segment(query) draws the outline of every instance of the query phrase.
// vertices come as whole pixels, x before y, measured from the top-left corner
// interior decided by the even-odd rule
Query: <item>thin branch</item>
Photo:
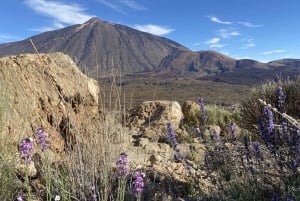
[[[269,104],[268,104],[264,101],[262,99],[258,99],[259,102],[265,106],[267,106],[274,112],[280,115],[284,118],[294,126],[298,129],[300,130],[300,123],[296,120],[290,116],[285,113],[283,113],[279,112],[276,108],[274,108]]]

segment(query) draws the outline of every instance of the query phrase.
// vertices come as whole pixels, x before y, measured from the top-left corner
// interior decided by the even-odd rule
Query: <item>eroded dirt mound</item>
[[[3,131],[2,135],[9,136],[13,144],[18,143],[23,137],[32,137],[38,128],[42,127],[48,132],[51,146],[51,150],[57,161],[63,155],[66,141],[75,140],[76,132],[83,131],[88,134],[86,130],[88,122],[90,123],[99,116],[98,105],[98,97],[99,89],[96,81],[89,78],[80,72],[72,60],[67,56],[61,53],[54,53],[52,54],[28,54],[16,56],[5,57],[0,59],[0,99],[2,107],[3,121]]]

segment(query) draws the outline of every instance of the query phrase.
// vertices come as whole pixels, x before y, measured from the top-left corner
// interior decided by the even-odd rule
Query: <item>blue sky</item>
[[[0,43],[22,40],[45,31],[62,28],[71,25],[85,22],[91,17],[96,16],[105,21],[126,25],[140,30],[171,39],[195,51],[202,50],[214,50],[237,59],[246,58],[254,59],[265,62],[272,60],[284,58],[300,58],[300,0],[295,0],[5,0],[1,3],[0,12]]]

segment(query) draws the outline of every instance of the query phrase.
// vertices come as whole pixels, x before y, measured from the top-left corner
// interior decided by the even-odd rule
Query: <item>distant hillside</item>
[[[163,74],[172,76],[177,75],[196,73],[199,76],[211,75],[218,74],[224,71],[232,70],[235,66],[235,60],[231,58],[216,52],[212,51],[201,51],[197,52],[187,51],[178,51],[164,58],[160,64],[156,72],[163,73]]]
[[[93,18],[88,21],[80,25],[76,25],[53,31],[47,32],[31,37],[39,52],[45,53],[54,52],[62,52],[69,55],[84,72],[86,67],[89,74],[95,74],[98,67],[100,73],[109,73],[114,69],[123,73],[148,72],[153,70],[158,66],[162,59],[176,50],[182,50],[189,51],[185,47],[171,40],[153,35],[133,29],[129,27],[102,21],[97,18]],[[5,44],[0,44],[0,56],[14,55],[22,53],[34,53],[34,49],[28,39],[23,41]]]
[[[249,59],[236,60],[220,53],[213,51],[192,51],[185,47],[169,39],[142,32],[123,25],[106,22],[96,18],[92,18],[88,21],[79,25],[75,25],[61,29],[47,32],[31,37],[31,38],[40,53],[62,52],[70,56],[84,73],[93,78],[114,72],[130,75],[135,74],[149,76],[175,77],[186,76],[192,79],[206,79],[221,82],[226,82],[238,84],[250,84],[257,83],[272,79],[279,75],[293,77],[300,74],[300,59],[285,59],[264,63]],[[34,49],[28,39],[22,41],[4,44],[0,44],[0,56],[14,55],[24,53],[34,53]]]

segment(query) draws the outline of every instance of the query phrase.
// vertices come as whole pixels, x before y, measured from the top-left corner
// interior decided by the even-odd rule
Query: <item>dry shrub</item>
[[[15,172],[15,167],[17,159],[17,155],[15,154],[11,148],[13,144],[12,140],[8,140],[11,138],[7,138],[3,135],[2,130],[2,118],[5,114],[5,110],[4,105],[1,101],[0,104],[0,200],[13,200],[15,197],[20,188],[19,188],[17,176]]]
[[[255,133],[257,131],[256,127],[257,123],[257,119],[262,113],[264,106],[257,99],[262,99],[273,107],[278,107],[277,87],[281,86],[284,94],[286,96],[285,103],[285,112],[296,119],[300,119],[300,76],[295,81],[287,80],[285,81],[281,80],[277,82],[271,82],[264,84],[259,87],[253,89],[247,98],[242,102],[240,110],[240,120],[239,122],[240,126],[251,131]],[[275,119],[279,117],[275,117]]]

